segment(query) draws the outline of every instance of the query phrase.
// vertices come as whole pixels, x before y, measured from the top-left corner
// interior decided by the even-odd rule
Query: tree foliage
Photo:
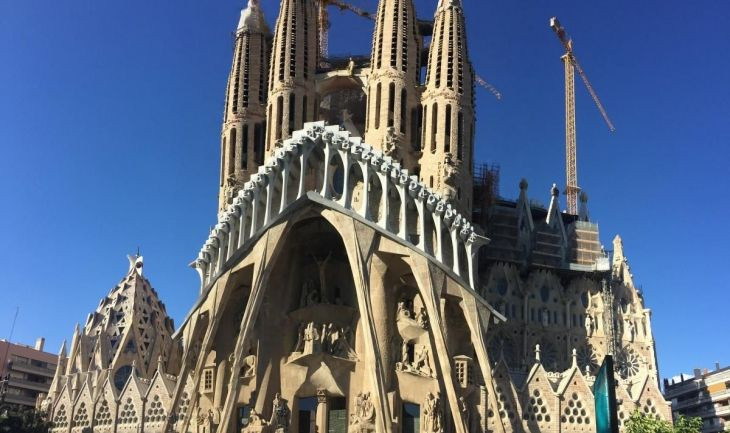
[[[667,421],[643,414],[637,410],[630,416],[625,425],[625,433],[700,433],[702,426],[702,422],[701,418],[695,417],[690,418],[680,415],[675,421],[674,425]]]
[[[7,410],[0,413],[0,433],[47,433],[51,427],[51,423],[47,422],[42,414],[32,409],[20,411],[11,411]]]

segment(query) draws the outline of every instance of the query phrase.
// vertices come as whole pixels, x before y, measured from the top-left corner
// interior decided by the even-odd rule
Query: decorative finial
[[[129,262],[129,267],[128,274],[132,272],[133,270],[137,272],[141,277],[143,270],[143,257],[139,253],[139,247],[136,255],[127,255]]]
[[[528,183],[526,179],[524,178],[522,178],[519,184],[519,187],[521,191],[523,191],[527,190],[528,186]]]
[[[574,347],[572,350],[572,367],[577,367],[577,351]]]
[[[551,189],[551,193],[553,197],[555,197],[559,196],[559,190],[554,182]]]
[[[538,363],[541,361],[540,350],[540,346],[541,345],[537,344],[535,346],[535,358]]]

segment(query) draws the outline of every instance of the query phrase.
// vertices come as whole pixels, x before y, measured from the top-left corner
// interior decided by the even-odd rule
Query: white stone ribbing
[[[284,212],[295,201],[311,191],[377,225],[392,235],[424,252],[465,280],[473,290],[477,288],[477,251],[488,240],[476,232],[475,227],[448,202],[413,176],[397,162],[336,126],[325,126],[325,122],[313,122],[304,124],[304,129],[295,132],[244,186],[225,211],[220,214],[218,221],[192,265],[200,274],[202,290],[221,273],[227,260],[244,248]],[[333,181],[339,168],[342,174],[342,192],[337,192]]]

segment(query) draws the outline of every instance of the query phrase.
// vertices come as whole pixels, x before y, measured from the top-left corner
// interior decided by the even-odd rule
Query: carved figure
[[[411,318],[411,313],[407,307],[405,301],[402,300],[397,303],[397,312],[396,317],[399,318],[403,317],[404,318]]]
[[[585,320],[585,327],[586,333],[588,337],[592,336],[593,332],[593,321],[591,316],[590,315],[586,315]]]
[[[287,401],[281,397],[280,393],[276,393],[273,402],[272,417],[270,423],[276,433],[287,433],[289,426],[289,417],[290,411],[287,405]]]
[[[324,259],[318,259],[313,255],[311,255],[316,264],[318,268],[318,271],[320,283],[320,287],[319,294],[321,302],[327,302],[326,276],[326,268],[327,264],[331,257],[332,253],[331,250]]]
[[[418,372],[426,376],[431,376],[432,372],[427,349],[425,345],[416,345],[414,357],[413,368]]]
[[[314,321],[306,324],[302,323],[299,328],[297,342],[293,351],[299,353],[306,355],[323,352],[335,356],[348,359],[356,359],[356,355],[350,344],[351,335],[352,333],[350,327],[338,327],[332,323],[317,324]]]
[[[256,363],[257,358],[254,352],[254,349],[250,349],[249,353],[243,360],[243,364],[241,370],[241,377],[251,377],[255,375]]]
[[[320,303],[320,299],[321,297],[319,291],[315,286],[313,279],[308,279],[303,283],[302,287],[300,299],[300,307],[305,307],[318,304]]]
[[[421,307],[416,317],[416,320],[421,328],[426,329],[428,328],[428,319],[425,308]]]
[[[545,327],[548,327],[549,325],[550,312],[547,308],[543,308],[541,318],[542,325]]]
[[[635,338],[635,326],[633,322],[634,321],[628,320],[628,323],[626,328],[628,336],[630,342],[633,342]]]
[[[429,392],[424,405],[424,431],[430,433],[441,433],[442,431],[443,412],[441,405],[440,396],[438,392],[434,395],[433,393]]]
[[[394,159],[398,159],[398,137],[395,128],[391,126],[392,127],[387,127],[385,137],[384,135],[383,152],[384,154]]]
[[[375,417],[375,409],[370,399],[370,393],[364,393],[360,392],[357,397],[354,413],[350,415],[350,420],[349,424],[353,426],[353,430],[359,433],[369,433],[375,431],[374,423]]]

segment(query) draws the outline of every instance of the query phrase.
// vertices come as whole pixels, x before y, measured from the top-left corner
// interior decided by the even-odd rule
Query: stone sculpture
[[[375,409],[373,404],[370,399],[370,392],[366,393],[360,392],[357,397],[354,413],[351,414],[349,423],[351,427],[350,431],[353,431],[357,433],[371,433],[375,431],[374,421],[375,419]]]
[[[440,393],[433,394],[430,391],[424,404],[423,422],[424,421],[423,431],[429,433],[441,433],[443,430],[443,410],[441,406]]]
[[[280,393],[276,393],[273,402],[272,416],[269,424],[271,425],[275,433],[287,433],[289,428],[289,419],[290,411],[287,405],[287,401],[281,397]]]

